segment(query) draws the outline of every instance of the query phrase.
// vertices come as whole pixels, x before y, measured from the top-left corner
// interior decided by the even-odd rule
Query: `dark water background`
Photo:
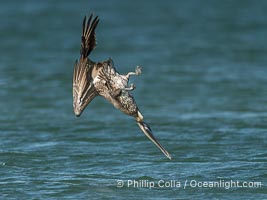
[[[169,0],[125,1],[121,0],[85,1],[63,1],[7,0],[1,2],[0,11],[0,184],[0,199],[165,199],[267,199],[267,88],[267,2],[247,0],[223,1],[173,1]],[[134,92],[135,98],[147,122],[151,125],[155,135],[174,157],[170,162],[142,133],[132,118],[125,116],[100,97],[92,102],[80,118],[75,117],[72,110],[72,81],[73,63],[79,56],[81,24],[83,16],[94,11],[101,19],[97,32],[98,46],[90,57],[97,62],[112,57],[118,70],[123,73],[133,70],[137,64],[143,66],[143,76],[131,78],[137,87]],[[234,187],[227,189],[223,187],[191,187],[183,188],[185,181],[195,181],[220,181],[261,182],[261,187],[246,188]],[[181,182],[182,187],[159,187],[148,189],[146,185],[128,186],[128,180],[149,183],[156,183],[161,180]],[[117,187],[118,180],[124,181],[125,185],[121,188]]]

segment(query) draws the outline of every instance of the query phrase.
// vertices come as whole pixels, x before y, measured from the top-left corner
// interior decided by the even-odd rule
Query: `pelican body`
[[[73,77],[73,106],[75,115],[79,117],[88,104],[97,96],[102,96],[112,104],[116,108],[128,115],[134,117],[140,128],[149,139],[170,159],[172,159],[170,155],[160,143],[156,139],[153,135],[151,129],[148,124],[144,122],[143,117],[139,110],[134,98],[130,93],[136,87],[132,84],[128,86],[129,77],[132,75],[141,75],[141,67],[137,66],[134,72],[130,72],[126,75],[122,75],[118,73],[111,59],[101,62],[94,62],[87,57],[96,46],[96,41],[95,30],[99,21],[97,15],[93,20],[93,15],[90,15],[89,19],[84,18],[82,28],[80,59],[75,61]]]

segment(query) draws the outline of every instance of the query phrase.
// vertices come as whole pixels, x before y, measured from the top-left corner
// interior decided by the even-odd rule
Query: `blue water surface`
[[[247,0],[225,1],[172,1],[168,0],[126,1],[119,0],[87,1],[57,1],[13,0],[1,2],[0,11],[0,111],[0,199],[211,199],[267,199],[267,89],[267,42],[267,2]],[[98,97],[89,105],[80,118],[74,117],[72,105],[72,81],[73,65],[79,54],[82,18],[92,12],[99,16],[100,22],[96,30],[98,46],[89,57],[96,62],[112,58],[118,71],[124,73],[134,70],[137,64],[144,68],[141,76],[131,78],[130,82],[135,84],[137,89],[133,93],[146,122],[150,124],[155,135],[171,154],[173,159],[169,160],[145,137],[132,118],[123,114],[102,98]]]

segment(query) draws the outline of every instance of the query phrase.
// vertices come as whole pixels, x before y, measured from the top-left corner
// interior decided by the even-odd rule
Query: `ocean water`
[[[0,145],[0,199],[179,199],[267,199],[267,55],[267,1],[238,0],[234,1],[173,1],[169,0],[125,1],[120,0],[86,1],[56,1],[14,0],[2,2],[0,8]],[[124,73],[134,70],[136,64],[143,67],[143,75],[130,79],[131,83],[135,83],[136,89],[133,93],[146,122],[150,124],[154,134],[170,153],[174,159],[169,160],[145,137],[132,118],[124,115],[99,96],[89,105],[80,118],[74,116],[72,106],[72,75],[74,61],[79,58],[81,27],[83,16],[92,12],[100,17],[100,23],[96,30],[98,45],[89,58],[95,61],[100,61],[112,58],[119,72]]]

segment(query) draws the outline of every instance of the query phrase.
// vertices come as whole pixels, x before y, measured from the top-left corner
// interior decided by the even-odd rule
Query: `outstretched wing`
[[[92,14],[87,21],[86,16],[83,21],[83,25],[81,41],[81,49],[80,51],[81,55],[79,61],[76,61],[74,66],[73,81],[73,104],[74,112],[76,116],[80,116],[82,112],[86,107],[93,99],[98,94],[93,84],[92,75],[92,71],[94,67],[94,63],[89,60],[88,57],[91,51],[95,48],[96,44],[95,29],[99,21],[98,17],[95,17],[92,22]]]

